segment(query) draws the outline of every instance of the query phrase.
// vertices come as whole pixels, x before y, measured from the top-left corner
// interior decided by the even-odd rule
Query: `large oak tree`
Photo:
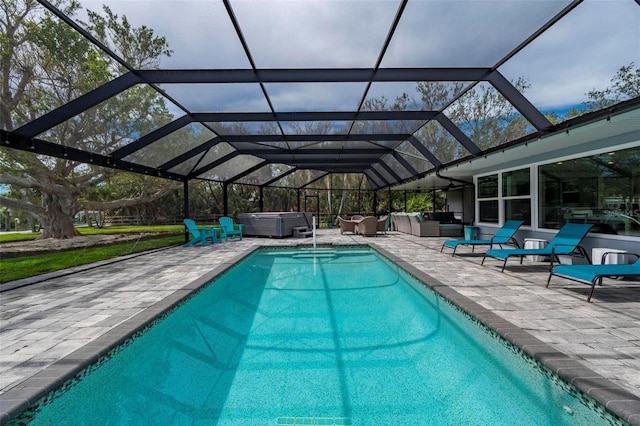
[[[1,81],[0,124],[5,130],[13,130],[127,72],[123,67],[33,0],[0,0],[0,77]],[[68,238],[78,235],[72,221],[75,214],[80,210],[109,208],[149,201],[158,197],[168,189],[162,185],[152,193],[147,191],[125,199],[116,199],[100,204],[91,194],[107,182],[117,171],[57,158],[46,157],[12,149],[1,149],[0,154],[0,184],[11,185],[10,196],[0,195],[1,205],[25,212],[39,220],[43,228],[43,237]],[[163,98],[154,90],[146,86],[137,86],[47,131],[38,137],[64,145],[102,154],[107,153],[171,120]],[[164,37],[158,37],[149,27],[133,27],[125,16],[119,17],[106,7],[99,13],[86,10],[86,23],[77,19],[81,6],[74,0],[60,0],[54,3],[62,11],[79,22],[87,30],[136,69],[157,68],[160,58],[171,53]]]

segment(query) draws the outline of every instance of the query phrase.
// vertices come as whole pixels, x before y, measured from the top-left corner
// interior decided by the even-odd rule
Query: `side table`
[[[623,250],[616,249],[610,248],[603,248],[597,247],[592,249],[592,264],[628,264],[628,256],[626,256],[627,251]],[[604,263],[602,258],[605,253],[608,253],[605,258]]]
[[[524,249],[536,249],[545,248],[549,241],[542,239],[528,238],[524,238]],[[544,261],[546,256],[530,255],[531,256],[526,256],[528,260],[534,261],[536,262],[540,262]]]

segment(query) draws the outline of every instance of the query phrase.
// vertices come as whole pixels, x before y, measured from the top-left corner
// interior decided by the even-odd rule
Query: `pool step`
[[[267,255],[274,256],[290,256],[293,258],[332,258],[336,256],[365,255],[371,254],[371,250],[366,249],[358,250],[359,249],[354,250],[342,251],[331,248],[302,248],[294,250],[278,250],[266,253]]]

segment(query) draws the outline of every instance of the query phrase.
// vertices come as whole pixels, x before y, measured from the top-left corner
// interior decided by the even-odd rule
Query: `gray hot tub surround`
[[[243,225],[243,235],[281,238],[293,236],[294,228],[304,227],[311,231],[312,227],[312,214],[301,212],[262,212],[258,213],[241,213],[238,215],[237,222]]]

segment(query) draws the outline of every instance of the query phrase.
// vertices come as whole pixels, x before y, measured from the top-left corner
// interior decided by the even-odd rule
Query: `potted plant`
[[[331,229],[333,226],[333,215],[331,214],[330,213],[327,217],[326,224],[327,228]]]

